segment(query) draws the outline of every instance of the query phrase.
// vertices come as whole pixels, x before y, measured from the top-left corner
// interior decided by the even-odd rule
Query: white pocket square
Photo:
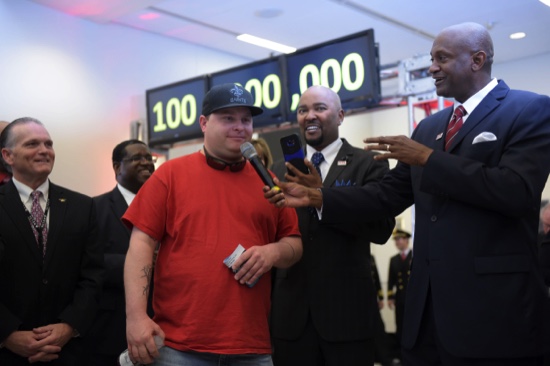
[[[480,143],[481,142],[495,141],[498,139],[497,138],[493,133],[489,132],[482,132],[482,133],[476,136],[473,141],[472,144]]]

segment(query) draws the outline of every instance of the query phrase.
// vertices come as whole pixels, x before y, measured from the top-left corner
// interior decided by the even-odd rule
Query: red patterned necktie
[[[407,256],[404,251],[403,253],[402,251],[401,255],[401,259],[404,261],[406,258]]]
[[[467,113],[462,105],[456,108],[453,114],[451,121],[449,122],[445,140],[445,151],[447,151],[452,141],[459,131],[463,124],[463,118]]]
[[[31,194],[32,202],[31,213],[32,219],[31,224],[35,238],[44,255],[46,250],[47,228],[46,221],[44,216],[44,212],[40,204],[40,197],[42,196],[42,192],[38,191],[33,191]]]

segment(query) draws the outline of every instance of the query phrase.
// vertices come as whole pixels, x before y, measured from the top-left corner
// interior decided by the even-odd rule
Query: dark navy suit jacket
[[[443,151],[446,127],[451,117],[451,107],[422,120],[411,138],[435,150],[424,167],[412,166],[400,163],[378,184],[369,185],[362,189],[342,190],[323,190],[323,221],[332,222],[376,217],[381,214],[394,216],[415,203],[415,229],[414,256],[406,301],[403,347],[413,347],[417,337],[429,292],[431,296],[437,330],[443,346],[453,355],[461,357],[522,357],[540,354],[542,347],[543,306],[547,295],[537,261],[537,233],[541,194],[550,170],[550,97],[511,89],[501,80],[471,113],[447,152]],[[473,142],[483,132],[493,133],[495,141]]]

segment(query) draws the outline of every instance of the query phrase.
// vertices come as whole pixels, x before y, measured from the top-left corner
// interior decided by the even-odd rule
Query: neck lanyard
[[[34,218],[25,205],[24,206],[25,211],[27,214],[29,220],[34,229],[37,231],[39,239],[39,244],[43,246],[43,240],[44,240],[42,232],[46,224],[47,216],[49,212],[50,202],[49,197],[46,203],[46,208],[41,222],[39,226],[37,222],[36,222]]]

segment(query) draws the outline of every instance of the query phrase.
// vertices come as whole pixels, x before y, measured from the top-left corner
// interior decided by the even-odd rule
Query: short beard
[[[306,143],[311,146],[314,147],[318,146],[322,144],[324,139],[323,140],[323,135],[322,135],[315,139],[309,139],[305,138]]]

